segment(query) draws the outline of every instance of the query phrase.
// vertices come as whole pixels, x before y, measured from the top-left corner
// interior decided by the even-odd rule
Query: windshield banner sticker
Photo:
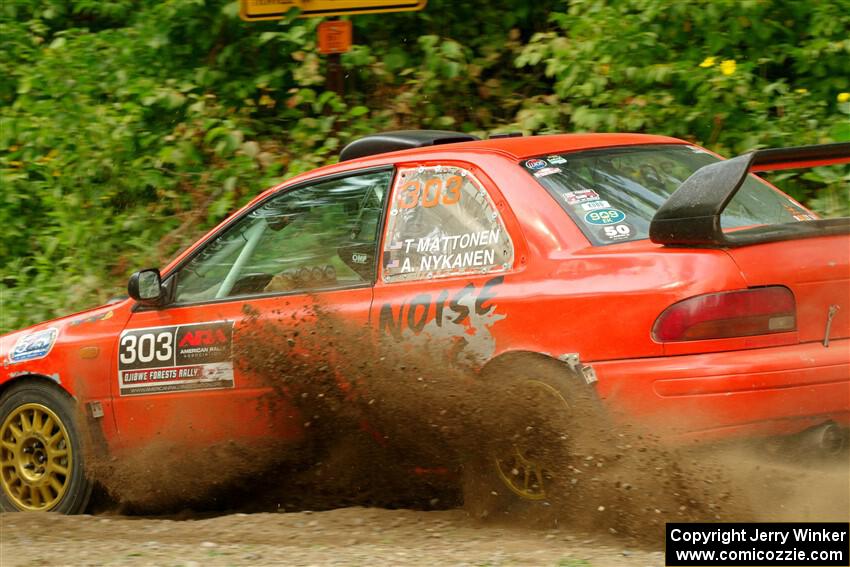
[[[9,357],[9,362],[14,363],[23,362],[45,358],[49,353],[53,346],[58,335],[58,330],[55,328],[50,328],[28,334],[18,339],[13,348]]]
[[[235,387],[231,352],[232,348],[232,322],[218,322],[127,330],[122,333],[119,343],[119,395],[131,395],[228,388]]]

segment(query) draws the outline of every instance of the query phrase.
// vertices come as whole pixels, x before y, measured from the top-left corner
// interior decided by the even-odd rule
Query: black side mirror
[[[159,270],[155,268],[151,268],[135,272],[130,278],[128,284],[128,295],[143,305],[152,306],[161,305],[164,295],[162,287],[161,276]]]

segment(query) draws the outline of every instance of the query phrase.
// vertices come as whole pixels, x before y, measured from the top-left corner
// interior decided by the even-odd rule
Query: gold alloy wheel
[[[50,510],[60,502],[70,484],[72,472],[72,449],[67,429],[55,412],[40,403],[26,403],[14,409],[0,427],[0,483],[5,494],[14,506],[24,511],[37,511]]]
[[[534,454],[534,447],[528,446],[523,447],[513,444],[511,454],[501,458],[495,458],[495,465],[497,474],[507,488],[522,499],[536,501],[544,500],[549,496],[546,491],[546,486],[550,481],[552,472],[547,470]],[[535,390],[537,395],[556,402],[556,406],[562,406],[564,410],[569,410],[569,405],[565,398],[557,389],[546,383],[538,380],[529,380],[525,383]]]

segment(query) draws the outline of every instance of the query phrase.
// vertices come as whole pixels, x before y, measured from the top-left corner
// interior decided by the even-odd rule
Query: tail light
[[[772,286],[696,296],[673,304],[662,312],[653,325],[652,336],[658,342],[686,341],[751,336],[792,331],[796,329],[796,309],[794,295],[789,289],[779,286]]]

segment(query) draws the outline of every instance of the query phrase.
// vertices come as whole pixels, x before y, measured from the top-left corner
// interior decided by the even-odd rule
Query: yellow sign
[[[373,0],[369,1],[351,0],[240,0],[240,15],[243,20],[250,21],[282,19],[291,8],[299,8],[301,12],[300,17],[316,17],[365,14],[423,10],[428,0]]]

